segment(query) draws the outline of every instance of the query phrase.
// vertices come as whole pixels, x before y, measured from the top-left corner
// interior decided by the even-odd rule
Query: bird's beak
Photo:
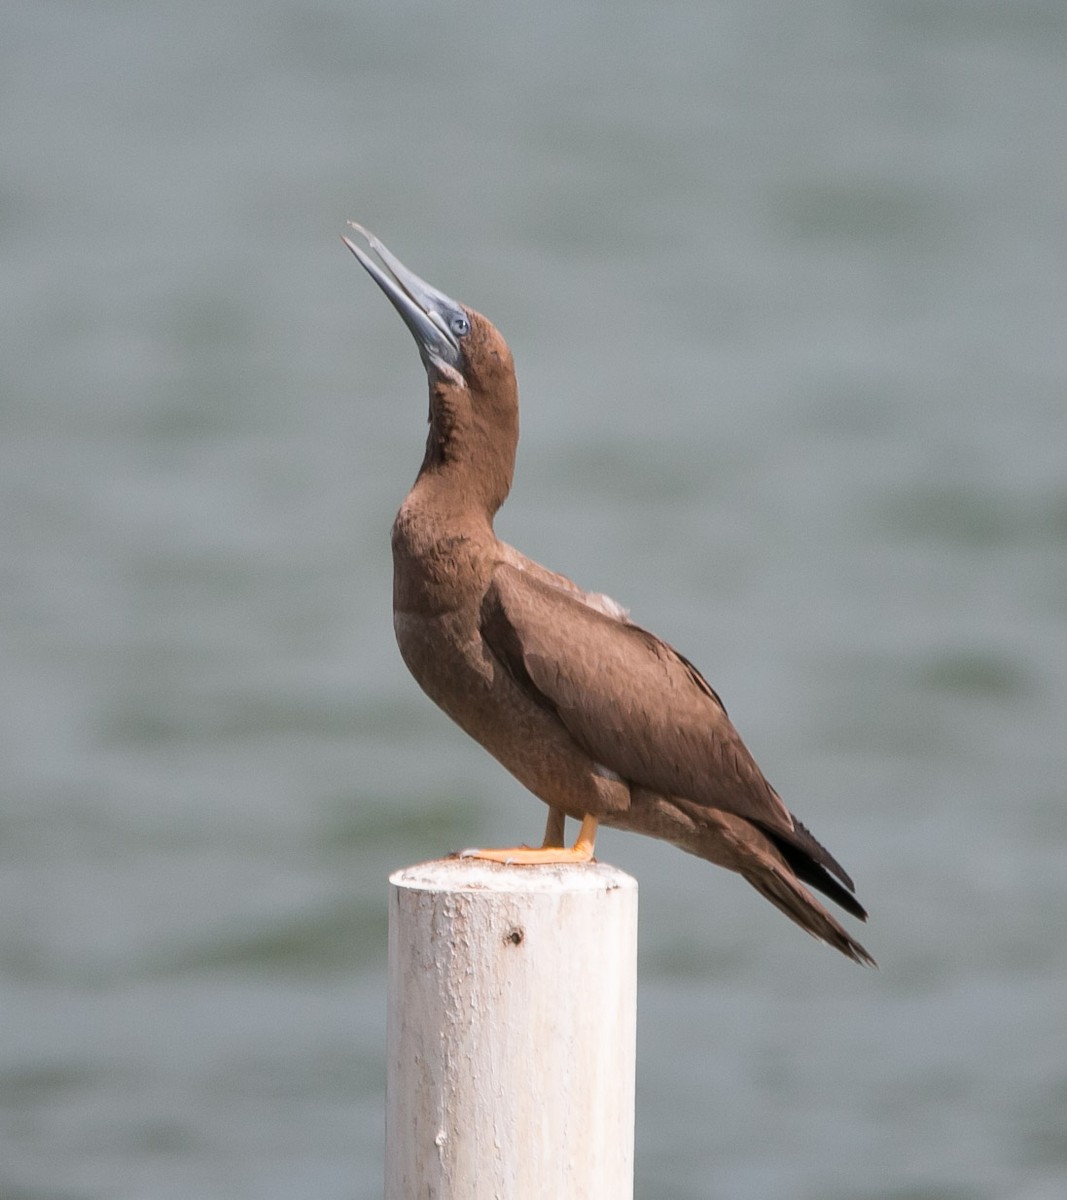
[[[360,234],[384,265],[385,270],[349,238],[342,235],[343,241],[383,291],[404,320],[419,346],[420,354],[428,371],[453,375],[462,369],[463,357],[458,337],[470,329],[469,319],[463,307],[409,271],[377,238],[358,224],[350,221],[349,226]]]

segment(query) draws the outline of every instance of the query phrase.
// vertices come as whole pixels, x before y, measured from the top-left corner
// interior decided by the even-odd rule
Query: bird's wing
[[[499,544],[500,562],[516,568],[526,576],[531,576],[552,587],[562,591],[586,605],[620,621],[629,622],[629,613],[624,607],[607,595],[585,591],[566,576],[548,569],[506,543]]]
[[[577,743],[597,762],[629,782],[666,796],[675,795],[755,821],[770,829],[792,834],[793,818],[763,776],[732,725],[718,696],[693,666],[667,644],[634,624],[606,615],[555,586],[511,564],[500,562],[496,567],[481,609],[481,632],[489,649],[534,702],[554,713]]]

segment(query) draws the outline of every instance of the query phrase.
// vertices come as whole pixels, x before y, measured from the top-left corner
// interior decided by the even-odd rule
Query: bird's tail
[[[781,911],[812,936],[826,943],[861,965],[877,966],[876,961],[830,914],[791,873],[776,867],[762,864],[757,870],[741,869],[740,873],[750,884]]]

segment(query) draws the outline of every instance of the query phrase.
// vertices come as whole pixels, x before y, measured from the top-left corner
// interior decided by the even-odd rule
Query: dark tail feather
[[[760,826],[798,878],[821,892],[849,913],[861,920],[867,920],[867,912],[851,893],[833,878],[826,867],[811,857],[806,849],[787,840],[776,832]],[[808,833],[807,838],[814,842]]]
[[[804,850],[820,865],[837,877],[851,893],[856,890],[852,879],[830,852],[826,849],[796,817],[790,814],[793,818],[794,826],[794,843],[799,849]]]
[[[799,879],[820,891],[852,915],[862,920],[867,920],[867,913],[852,894],[855,890],[853,881],[836,860],[814,837],[804,825],[794,817],[794,830],[789,834],[758,822],[760,829],[774,845]]]
[[[826,943],[860,965],[878,966],[873,958],[815,899],[799,882],[775,868],[741,872],[746,880],[770,902],[812,936]]]

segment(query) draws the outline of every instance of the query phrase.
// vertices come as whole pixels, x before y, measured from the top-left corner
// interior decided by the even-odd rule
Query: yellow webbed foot
[[[547,845],[537,848],[531,848],[526,846],[488,849],[474,848],[461,851],[459,857],[498,862],[507,865],[525,865],[579,863],[592,862],[598,823],[597,818],[587,815],[583,819],[579,834],[573,846]]]

